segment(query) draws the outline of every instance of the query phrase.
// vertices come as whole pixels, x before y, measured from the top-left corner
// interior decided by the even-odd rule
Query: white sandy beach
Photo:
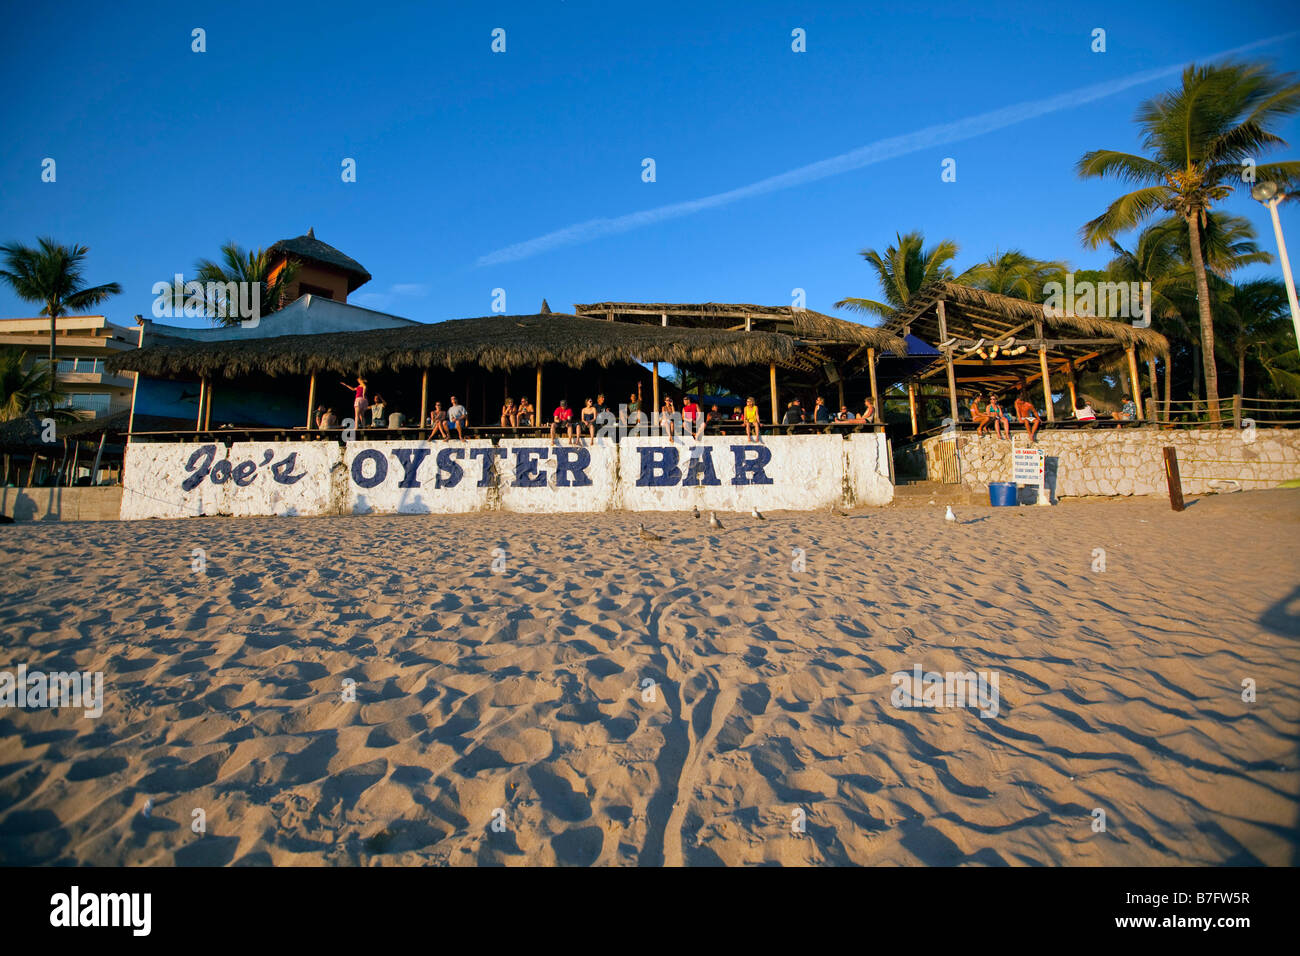
[[[1169,864],[1256,863],[1295,865],[1300,852],[1300,490],[1201,498],[1179,515],[1160,499],[1067,502],[1051,509],[958,508],[959,525],[945,524],[942,506],[820,514],[723,515],[719,533],[686,515],[525,516],[504,514],[15,525],[0,528],[0,668],[103,671],[105,713],[96,721],[71,710],[0,710],[0,862],[108,864]],[[986,719],[975,708],[903,709],[891,703],[892,673],[929,670],[997,672],[1000,712]],[[642,520],[666,540],[649,544],[634,531]],[[807,572],[790,570],[794,548],[804,549]],[[206,552],[206,574],[193,573],[194,548]],[[1093,832],[1094,808],[1106,811],[1106,832]],[[504,548],[504,574],[493,573],[493,548]],[[1246,678],[1258,685],[1254,703],[1241,699]],[[196,808],[206,815],[206,833],[191,831]],[[796,809],[806,814],[806,833],[792,832]],[[1105,549],[1106,571],[1093,572],[1096,548]],[[356,681],[356,703],[343,700],[347,678]]]

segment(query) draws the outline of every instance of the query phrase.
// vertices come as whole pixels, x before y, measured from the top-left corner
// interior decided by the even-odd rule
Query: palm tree
[[[1280,119],[1300,110],[1300,84],[1293,82],[1292,74],[1274,74],[1262,65],[1229,63],[1223,65],[1185,68],[1181,87],[1142,103],[1136,115],[1147,157],[1113,150],[1095,150],[1084,155],[1076,166],[1081,178],[1113,176],[1141,186],[1115,200],[1102,215],[1083,226],[1083,240],[1091,248],[1134,226],[1160,208],[1176,214],[1186,225],[1196,290],[1207,397],[1213,416],[1217,417],[1218,388],[1211,303],[1201,230],[1210,207],[1227,196],[1260,151],[1286,143],[1269,129]],[[1256,177],[1288,183],[1300,177],[1300,162],[1289,161],[1256,166]]]
[[[844,308],[855,312],[887,318],[906,304],[914,293],[929,282],[940,280],[950,280],[955,276],[949,264],[957,255],[958,247],[955,241],[944,239],[931,249],[925,249],[922,233],[917,231],[902,235],[896,235],[897,245],[888,247],[883,255],[873,249],[862,250],[861,254],[875,271],[885,302],[853,297],[843,299],[835,303],[835,308]]]
[[[957,281],[972,287],[1018,299],[1041,302],[1044,295],[1044,284],[1053,281],[1060,281],[1067,268],[1064,262],[1037,260],[1018,250],[1010,250],[1002,253],[996,252],[986,260],[973,266],[958,276]]]
[[[1229,351],[1237,367],[1237,394],[1245,395],[1247,357],[1253,351],[1275,389],[1286,394],[1295,395],[1296,375],[1278,364],[1276,359],[1295,350],[1287,344],[1280,351],[1275,347],[1291,335],[1289,303],[1285,287],[1281,281],[1270,277],[1235,284],[1221,283],[1216,295],[1216,306],[1222,318],[1228,320],[1228,333],[1225,351]]]
[[[273,261],[266,249],[245,252],[232,240],[221,247],[221,263],[203,258],[196,263],[197,278],[200,283],[258,283],[260,290],[260,315],[267,315],[289,305],[288,290],[296,279],[300,264],[294,260],[287,261],[282,269],[272,278]],[[240,320],[237,310],[230,307],[220,308],[225,300],[219,297],[214,301],[209,301],[207,305],[217,324],[228,326],[237,324]]]
[[[83,246],[63,246],[48,238],[39,238],[37,249],[15,242],[0,246],[0,253],[4,260],[4,268],[0,270],[0,277],[11,286],[18,297],[25,301],[44,304],[40,314],[50,316],[50,338],[49,365],[52,370],[55,366],[57,317],[84,312],[122,290],[116,282],[90,287],[82,287],[82,264],[90,249]]]
[[[38,362],[27,364],[25,351],[16,347],[0,348],[0,422],[13,421],[29,413],[39,413],[49,415],[59,420],[68,420],[72,414],[55,408],[59,397],[56,382],[48,366]]]

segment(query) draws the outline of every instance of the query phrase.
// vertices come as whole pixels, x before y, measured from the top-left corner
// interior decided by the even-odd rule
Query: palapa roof
[[[702,303],[696,304],[660,303],[601,302],[574,306],[578,314],[603,318],[618,323],[659,324],[666,315],[670,326],[704,327],[717,329],[744,330],[746,326],[755,331],[778,332],[811,343],[865,346],[898,355],[906,354],[906,345],[902,337],[895,332],[868,326],[805,309],[798,309],[791,306],[766,306],[744,303]]]
[[[348,289],[349,293],[372,279],[372,275],[355,260],[333,247],[317,239],[314,235],[314,226],[305,235],[275,242],[267,251],[273,259],[280,255],[316,263],[344,272],[348,275]]]
[[[898,334],[910,332],[941,346],[936,304],[943,300],[948,337],[971,342],[981,340],[1002,342],[1012,337],[1021,344],[1035,340],[1034,323],[1041,322],[1045,330],[1067,336],[1057,345],[1048,347],[1067,355],[1082,352],[1096,353],[1099,347],[1126,348],[1133,345],[1144,359],[1169,353],[1168,339],[1153,329],[1135,327],[1130,323],[1090,315],[1058,314],[1040,304],[970,287],[956,282],[934,282],[919,290],[906,305],[885,322],[883,328]]]
[[[766,332],[743,332],[625,324],[561,313],[529,315],[495,315],[400,327],[354,332],[150,346],[111,357],[107,366],[114,371],[126,369],[157,377],[234,377],[256,372],[276,376],[331,371],[343,374],[475,365],[487,370],[508,370],[552,363],[576,368],[592,362],[605,367],[637,360],[713,367],[783,362],[796,352],[791,338]]]

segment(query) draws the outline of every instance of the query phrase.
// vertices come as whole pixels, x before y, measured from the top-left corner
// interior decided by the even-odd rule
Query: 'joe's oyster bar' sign
[[[634,437],[579,446],[534,439],[456,442],[390,441],[171,444],[133,442],[126,451],[122,519],[224,515],[247,516],[391,513],[462,513],[491,510],[541,514],[622,509],[638,511],[823,509],[834,503],[881,505],[892,500],[888,445],[883,433],[764,437],[760,442],[728,437],[682,438]]]

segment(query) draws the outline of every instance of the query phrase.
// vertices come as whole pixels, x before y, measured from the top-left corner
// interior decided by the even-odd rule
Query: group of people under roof
[[[979,393],[972,399],[969,406],[971,421],[977,425],[976,434],[982,434],[991,427],[995,436],[1010,438],[1011,423],[1001,404],[997,392]],[[1014,401],[1013,408],[1016,423],[1024,425],[1031,442],[1035,442],[1037,434],[1042,425],[1042,419],[1033,403],[1029,401],[1025,392],[1021,390]],[[1076,401],[1074,411],[1075,419],[1082,423],[1094,423],[1100,419],[1087,399],[1081,396]],[[1121,409],[1111,415],[1112,420],[1119,422],[1137,420],[1137,408],[1130,396],[1126,392],[1122,397]]]
[[[577,445],[596,438],[599,428],[619,422],[632,429],[648,429],[652,424],[670,439],[678,435],[700,437],[710,430],[719,433],[724,425],[744,425],[746,438],[760,438],[762,423],[758,402],[751,396],[728,413],[713,404],[706,413],[694,395],[686,395],[679,411],[672,396],[665,397],[654,423],[639,394],[634,393],[617,410],[609,405],[603,392],[585,400],[581,409],[575,410],[562,398],[549,419],[549,437],[554,442],[562,436]],[[357,428],[404,428],[413,426],[407,415],[389,404],[379,392],[371,396],[366,378],[359,376],[354,384],[343,380],[339,384],[353,394],[353,413],[350,423]],[[804,425],[869,425],[876,422],[876,410],[869,397],[860,412],[852,412],[843,404],[838,412],[832,412],[823,398],[817,397],[812,412],[806,412],[798,398],[789,402],[779,424],[793,432],[793,426]],[[425,421],[413,423],[418,428],[430,427],[429,439],[467,438],[468,411],[454,394],[446,407],[438,400]],[[527,397],[516,400],[506,397],[498,420],[501,428],[537,428],[546,424]],[[315,409],[313,420],[316,429],[337,429],[349,424],[332,408],[322,404]]]

